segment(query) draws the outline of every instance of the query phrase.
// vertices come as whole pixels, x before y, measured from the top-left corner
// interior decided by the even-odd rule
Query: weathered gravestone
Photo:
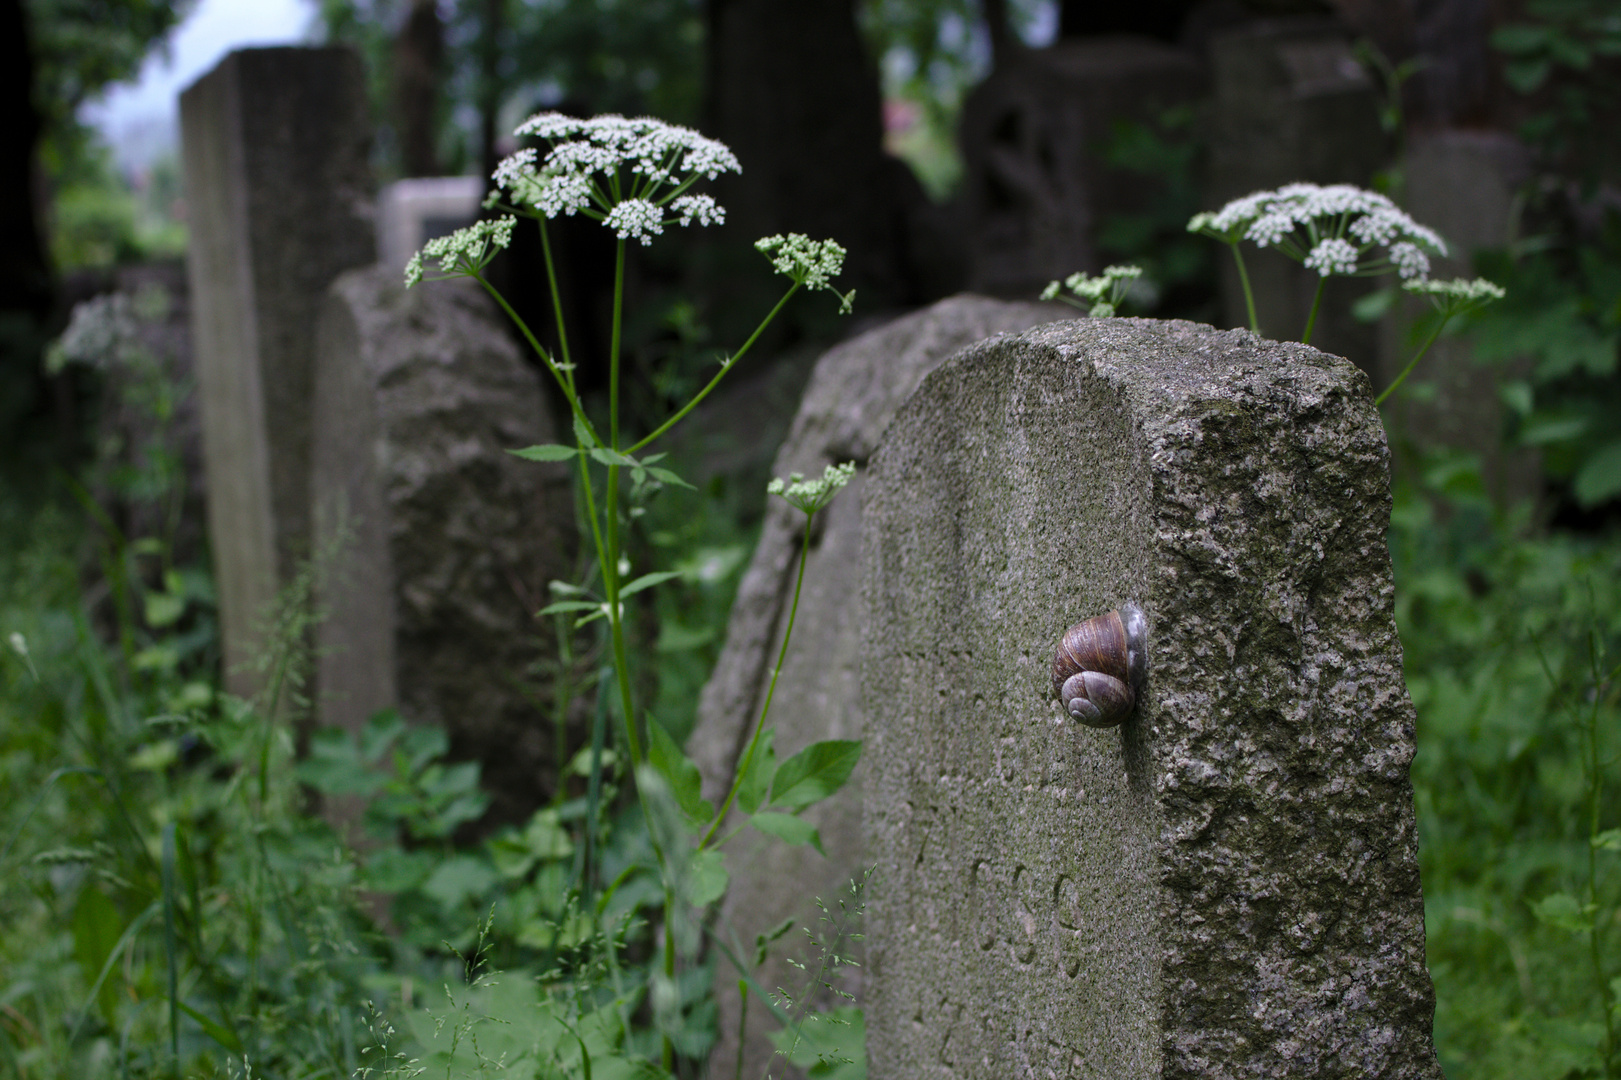
[[[1388,142],[1379,125],[1379,94],[1353,53],[1349,33],[1332,20],[1306,16],[1258,21],[1213,37],[1210,48],[1214,101],[1208,206],[1214,210],[1235,197],[1296,182],[1368,184],[1387,158]],[[1299,340],[1310,311],[1320,276],[1281,255],[1244,242],[1243,249],[1262,334],[1282,340]],[[1346,356],[1371,373],[1379,361],[1376,328],[1353,319],[1349,305],[1371,287],[1365,279],[1337,278],[1328,282],[1313,337],[1317,346]],[[1248,326],[1245,298],[1232,258],[1224,249],[1218,255],[1225,321],[1234,326]]]
[[[1415,219],[1439,232],[1448,244],[1449,256],[1432,260],[1432,278],[1474,277],[1473,256],[1480,249],[1502,247],[1513,241],[1519,191],[1532,173],[1527,148],[1507,132],[1443,130],[1416,135],[1406,153],[1404,204]],[[1503,503],[1533,498],[1540,492],[1540,470],[1534,454],[1503,446],[1504,413],[1499,388],[1505,380],[1526,375],[1527,362],[1501,368],[1476,362],[1469,337],[1448,335],[1436,340],[1402,391],[1385,405],[1395,431],[1422,448],[1448,447],[1474,455],[1481,463],[1488,491]],[[1415,318],[1432,310],[1426,302],[1406,298],[1383,327],[1380,386],[1389,385],[1417,349],[1408,332]],[[1415,391],[1426,383],[1435,390],[1429,399]]]
[[[246,697],[260,688],[252,662],[262,649],[258,631],[271,603],[309,552],[309,447],[315,316],[324,291],[337,274],[375,259],[365,73],[357,55],[345,48],[259,48],[233,52],[182,94],[180,105],[188,221],[193,343],[202,419],[209,525],[218,588],[227,688]]]
[[[966,99],[959,131],[964,153],[964,200],[969,227],[971,289],[1011,297],[1036,297],[1047,282],[1079,271],[1096,272],[1103,268],[1097,245],[1099,229],[1108,216],[1146,211],[1156,191],[1141,175],[1109,167],[1105,151],[1118,123],[1154,121],[1167,108],[1193,100],[1205,91],[1205,74],[1194,55],[1146,38],[1119,35],[1057,42],[1049,48],[1019,53],[1019,63],[998,67]]]
[[[523,461],[505,451],[557,440],[536,371],[523,362],[491,301],[471,283],[435,283],[406,290],[395,267],[349,271],[331,286],[320,314],[314,398],[311,496],[317,551],[323,551],[320,602],[326,616],[317,628],[317,721],[357,731],[375,710],[395,705],[408,720],[442,725],[450,733],[452,758],[479,760],[493,803],[489,821],[516,821],[534,809],[555,786],[555,719],[521,689],[530,668],[553,655],[547,625],[532,616],[546,601],[549,580],[569,577],[574,531],[571,489],[565,467]]]
[[[1181,322],[1084,319],[976,345],[935,370],[897,415],[867,471],[862,549],[862,709],[866,724],[865,824],[878,868],[869,892],[865,1017],[873,1077],[1144,1077],[1437,1078],[1411,787],[1414,723],[1392,611],[1387,447],[1365,376],[1345,361],[1309,348]],[[1147,613],[1147,685],[1134,713],[1119,729],[1091,730],[1063,717],[1053,696],[1051,658],[1066,627],[1131,599]]]
[[[982,339],[1065,317],[1068,308],[1040,303],[1009,303],[964,294],[861,335],[828,351],[817,364],[774,470],[819,475],[827,464],[867,460],[895,411],[931,369],[955,351]],[[856,695],[859,645],[857,562],[862,515],[862,473],[818,518],[788,660],[778,681],[771,717],[779,760],[820,739],[859,738],[862,722]],[[706,796],[719,803],[759,713],[784,631],[797,568],[804,518],[775,497],[769,503],[761,537],[734,603],[725,646],[700,702],[697,725],[687,747],[704,776]],[[814,926],[816,896],[833,902],[868,865],[860,835],[862,773],[860,766],[844,789],[806,814],[817,825],[828,857],[745,833],[734,843],[754,846],[729,862],[733,875],[721,914],[745,944],[784,919]],[[722,960],[716,978],[721,1037],[711,1057],[713,1075],[731,1075],[737,1056],[738,993],[736,971]],[[768,1032],[777,1027],[762,1003],[752,1002],[744,1076],[760,1076],[772,1062]],[[795,972],[780,957],[801,948],[798,933],[775,949],[777,957],[758,977],[766,989],[794,985]]]

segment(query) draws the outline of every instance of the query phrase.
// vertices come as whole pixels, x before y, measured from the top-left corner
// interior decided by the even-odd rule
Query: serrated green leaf
[[[597,441],[593,436],[590,429],[582,420],[578,414],[572,414],[573,428],[578,444],[583,447],[590,448],[597,446]]]
[[[1621,493],[1621,439],[1609,443],[1587,457],[1577,472],[1574,480],[1573,489],[1578,502],[1584,507],[1595,506]]]
[[[522,449],[506,451],[514,456],[528,460],[546,462],[555,462],[567,460],[574,457],[580,452],[578,448],[554,444],[541,444]]]
[[[1556,893],[1532,904],[1533,913],[1540,922],[1557,928],[1575,932],[1587,932],[1593,928],[1594,905],[1582,905],[1576,898],[1564,893]]]
[[[605,465],[615,465],[625,467],[636,467],[638,464],[635,459],[623,453],[604,447],[592,447],[589,452],[593,459]]]
[[[697,768],[685,755],[660,722],[649,715],[648,727],[649,735],[648,761],[668,784],[682,813],[693,826],[707,824],[714,814],[713,806],[701,795],[701,777]]]
[[[753,815],[750,820],[751,825],[762,833],[776,837],[793,846],[811,845],[820,853],[825,854],[818,832],[812,824],[801,817],[777,812],[765,811]]]
[[[601,602],[587,601],[558,601],[550,604],[536,613],[537,617],[566,612],[575,611],[599,610],[604,606]]]
[[[827,740],[810,745],[781,764],[776,772],[770,802],[772,806],[800,809],[818,802],[839,789],[846,781],[861,757],[861,742],[852,740]]]
[[[620,589],[619,594],[621,598],[628,596],[663,582],[680,576],[680,571],[662,571],[642,575]]]
[[[702,908],[719,899],[726,892],[729,876],[724,867],[724,855],[714,848],[693,853],[688,865],[683,891],[688,901],[696,907]]]
[[[760,733],[753,757],[749,762],[747,770],[741,778],[736,803],[746,813],[754,814],[765,798],[777,771],[777,764],[774,751],[774,729],[768,728]]]
[[[664,483],[692,490],[696,489],[672,471],[661,467],[649,467],[645,470],[654,477]]]

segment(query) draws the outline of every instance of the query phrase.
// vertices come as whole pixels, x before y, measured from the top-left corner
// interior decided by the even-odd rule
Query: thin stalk
[[[1412,359],[1408,363],[1389,386],[1377,396],[1374,403],[1376,407],[1382,404],[1394,391],[1398,389],[1438,337],[1449,320],[1450,316],[1443,316],[1432,333],[1428,337]]]
[[[1238,244],[1235,240],[1230,245],[1245,296],[1250,329],[1253,333],[1260,334],[1260,329],[1254,299],[1253,292],[1245,264]]]
[[[706,847],[725,818],[740,789],[743,779],[747,775],[752,762],[788,648],[797,612],[809,550],[812,515],[807,514],[803,536],[798,570],[789,619],[763,707],[745,754],[736,772],[729,792],[698,847],[700,851]]]
[[[748,351],[800,286],[795,282],[771,310],[741,347],[728,359],[721,369],[699,393],[681,409],[648,435],[627,449],[627,453],[632,454],[654,441],[685,417],[695,407],[702,402],[721,380]]]
[[[1320,276],[1314,296],[1312,305],[1301,340],[1301,344],[1309,344],[1319,310],[1321,300],[1327,280],[1326,276]]]
[[[564,366],[562,370],[567,379],[570,389],[573,390],[573,368],[565,326],[554,262],[544,218],[536,218],[542,241],[544,261],[559,339],[559,348]]]
[[[616,257],[610,347],[610,384],[609,388],[610,448],[619,451],[619,414],[618,403],[622,325],[622,311],[625,264],[625,240],[621,239],[616,242]],[[617,505],[610,500],[608,506],[612,508]]]
[[[1604,1065],[1606,1076],[1614,1076],[1613,1066],[1616,1048],[1616,1033],[1610,993],[1603,966],[1597,888],[1598,873],[1596,839],[1600,831],[1602,795],[1602,765],[1598,735],[1598,712],[1604,696],[1604,680],[1598,657],[1599,645],[1596,627],[1589,627],[1590,672],[1594,682],[1594,693],[1588,712],[1586,728],[1590,766],[1589,777],[1589,842],[1587,846],[1588,874],[1587,905],[1593,913],[1589,931],[1589,951],[1605,1023]]]
[[[573,389],[572,379],[565,380],[564,373],[559,370],[547,351],[543,348],[527,325],[500,293],[479,273],[470,275],[483,286],[519,329],[536,353],[542,360],[564,393],[574,417],[591,435],[594,440],[600,443],[600,438],[584,412]]]

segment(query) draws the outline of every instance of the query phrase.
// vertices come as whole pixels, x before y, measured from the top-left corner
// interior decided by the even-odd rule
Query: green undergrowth
[[[1418,753],[1413,764],[1430,965],[1437,993],[1436,1042],[1447,1076],[1475,1080],[1564,1080],[1621,1075],[1615,1042],[1615,997],[1621,986],[1621,815],[1618,811],[1617,665],[1621,663],[1621,536],[1539,535],[1478,497],[1479,479],[1466,461],[1432,458],[1419,483],[1399,486],[1390,534],[1407,681],[1418,712]]]

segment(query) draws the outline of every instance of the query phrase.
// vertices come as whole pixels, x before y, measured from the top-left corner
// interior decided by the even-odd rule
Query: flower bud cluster
[[[408,289],[424,278],[424,258],[440,260],[439,271],[445,275],[469,273],[482,269],[496,253],[509,245],[516,220],[512,215],[492,220],[482,220],[449,235],[431,240],[408,262],[405,273],[405,284]]]
[[[825,468],[823,476],[819,479],[807,480],[798,472],[791,473],[786,481],[776,477],[768,483],[767,493],[779,496],[808,515],[813,515],[830,503],[839,490],[843,489],[853,477],[855,470],[855,462],[848,462],[841,465],[830,465]]]

